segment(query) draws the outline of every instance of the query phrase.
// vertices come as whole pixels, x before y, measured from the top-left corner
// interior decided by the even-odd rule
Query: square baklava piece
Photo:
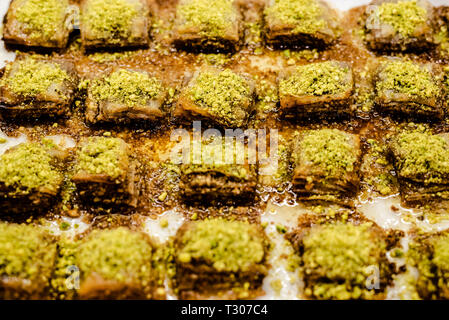
[[[412,267],[417,268],[417,278],[415,282],[415,287],[420,299],[445,300],[449,299],[449,235],[447,231],[436,233],[432,233],[415,235],[409,243],[409,249],[406,256],[407,263]]]
[[[441,103],[442,90],[437,76],[434,72],[431,65],[422,65],[408,61],[394,60],[381,63],[375,82],[375,89],[376,93],[375,102],[379,110],[383,112],[403,115],[413,117],[420,117],[440,119],[444,116],[444,112]]]
[[[374,1],[368,8],[366,13],[365,28],[365,41],[370,49],[378,51],[421,51],[431,48],[434,44],[432,23],[433,15],[433,8],[427,0],[387,0],[385,1]]]
[[[126,47],[136,47],[147,46],[149,42],[150,16],[148,3],[144,0],[83,0],[81,3],[81,13],[80,22],[81,40],[84,47],[88,49],[103,48]]]
[[[175,25],[173,43],[179,48],[207,52],[233,52],[238,49],[241,31],[240,32],[241,17],[236,1],[232,0],[182,0],[177,4]]]
[[[359,185],[359,178],[358,174],[361,158],[361,153],[359,136],[335,129],[322,129],[318,130],[312,130],[299,133],[294,144],[292,156],[294,170],[293,173],[293,186],[299,197],[306,200],[320,200],[327,201],[344,202],[352,197],[357,193]]]
[[[124,227],[120,227],[112,230],[95,230],[82,239],[73,241],[60,241],[58,248],[58,257],[56,265],[55,275],[52,279],[52,288],[58,292],[57,298],[74,299],[165,299],[165,292],[163,288],[161,269],[153,265],[156,250],[147,235],[139,232],[133,231]],[[76,267],[77,286],[67,287],[68,280],[74,277],[72,267]]]
[[[330,61],[315,63],[300,66],[279,82],[279,87],[280,105],[282,113],[292,116],[298,116],[328,114],[340,115],[349,113],[351,108],[352,96],[354,86],[352,70],[350,66],[344,62]]]
[[[68,0],[12,0],[4,21],[3,40],[8,44],[21,45],[33,47],[52,48],[65,48],[68,42],[70,33],[73,27],[72,16]]]
[[[66,115],[68,114],[76,93],[78,82],[78,78],[74,70],[74,66],[71,62],[64,60],[51,60],[33,56],[19,58],[5,67],[0,82],[0,104],[2,105],[1,112],[5,117],[33,117],[46,116],[50,117]]]
[[[265,29],[265,33],[266,41],[270,44],[279,47],[302,47],[323,48],[335,42],[339,36],[338,27],[337,13],[329,7],[325,1],[317,0],[270,0],[264,11]]]
[[[124,69],[119,69],[114,71],[106,76],[90,81],[88,88],[88,93],[86,101],[86,120],[92,123],[101,122],[128,122],[136,120],[159,120],[164,117],[166,113],[163,108],[167,95],[167,91],[161,81],[157,78],[152,76],[148,73]]]
[[[257,177],[257,173],[255,164],[251,164],[250,157],[245,156],[241,159],[241,155],[248,154],[248,149],[244,144],[237,141],[234,143],[226,142],[225,139],[215,139],[214,141],[208,142],[202,142],[200,146],[193,146],[190,151],[190,158],[188,162],[180,165],[181,176],[180,179],[180,188],[183,198],[189,202],[206,204],[215,203],[249,203],[254,201],[256,192]]]
[[[49,282],[53,273],[53,268],[56,256],[56,244],[53,238],[44,231],[31,225],[0,223],[0,299],[4,300],[29,299],[46,299],[49,295]]]
[[[253,82],[244,76],[227,69],[223,71],[211,68],[197,72],[193,77],[187,87],[185,87],[178,100],[174,115],[181,118],[185,118],[189,120],[207,120],[225,127],[235,128],[240,127],[246,127],[249,116],[253,109],[254,105],[254,86]]]
[[[72,179],[76,186],[77,191],[81,200],[90,204],[99,205],[123,205],[136,206],[138,190],[136,185],[135,170],[135,163],[131,157],[131,150],[127,143],[120,138],[102,137],[96,137],[89,137],[82,142],[77,152],[77,157],[75,167],[75,172]]]
[[[0,158],[0,207],[3,213],[39,213],[49,209],[58,197],[63,181],[63,176],[59,167],[59,162],[55,154],[54,150],[45,145],[38,143],[31,142],[21,144],[6,151]]]
[[[387,251],[395,245],[393,237],[375,224],[367,221],[336,221],[320,223],[311,219],[310,223],[304,225],[287,235],[300,259],[299,263],[300,271],[304,280],[304,294],[307,299],[338,300],[353,300],[357,299],[374,300],[385,299],[387,286],[392,283],[392,276],[395,271],[387,258]]]
[[[175,278],[175,285],[181,299],[189,299],[210,296],[219,296],[227,292],[233,292],[225,298],[251,298],[260,294],[262,282],[267,273],[267,256],[269,244],[262,228],[256,225],[240,221],[228,221],[221,219],[211,219],[202,221],[189,222],[185,224],[178,230],[174,241],[176,273]]]
[[[407,204],[421,204],[433,199],[449,199],[449,136],[447,133],[443,134],[434,134],[427,132],[409,132],[405,131],[394,137],[390,143],[390,148],[396,173],[399,180],[401,196],[402,201]]]

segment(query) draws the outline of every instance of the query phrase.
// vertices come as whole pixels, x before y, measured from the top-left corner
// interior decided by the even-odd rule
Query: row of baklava
[[[165,280],[168,276],[170,289],[179,299],[218,298],[253,298],[263,294],[262,285],[270,267],[268,261],[271,245],[261,225],[216,218],[186,222],[166,245],[155,245],[150,235],[122,227],[109,230],[94,230],[83,236],[72,239],[52,236],[43,229],[35,226],[0,223],[0,299],[165,299],[167,295]],[[407,288],[412,298],[441,299],[448,298],[448,258],[449,234],[445,232],[428,235],[412,235],[409,250],[405,255],[399,243],[403,233],[391,230],[385,231],[372,222],[355,213],[335,213],[331,215],[312,214],[301,217],[297,228],[284,236],[292,245],[295,251],[289,259],[290,269],[299,271],[305,285],[297,283],[298,288],[304,288],[300,298],[317,299],[385,299],[396,275],[405,270],[398,268],[394,261],[406,257],[407,265],[418,268],[419,275]]]
[[[189,121],[194,120],[205,120],[226,128],[246,128],[259,100],[254,79],[249,75],[235,72],[229,69],[220,69],[213,67],[203,67],[196,71],[185,87],[181,89],[179,95],[159,78],[145,71],[118,67],[96,79],[80,81],[70,61],[53,59],[33,55],[21,57],[7,65],[0,80],[0,102],[3,106],[0,113],[6,118],[50,116],[69,116],[73,100],[85,97],[85,114],[87,123],[110,122],[155,121],[166,120],[171,116]],[[356,96],[353,70],[347,63],[336,61],[327,61],[302,65],[283,72],[278,81],[279,115],[288,118],[298,119],[310,117],[349,116],[354,114]],[[408,60],[388,59],[379,63],[373,86],[375,104],[380,112],[432,119],[443,119],[446,107],[444,99],[447,93],[447,78],[444,71],[438,66],[430,64],[420,64]]]
[[[81,0],[79,18],[74,12],[75,6],[69,5],[69,0],[13,0],[6,15],[3,39],[8,43],[35,47],[58,48],[66,47],[74,24],[79,25],[83,46],[88,49],[145,46],[150,42],[151,16],[153,10],[146,0]],[[242,0],[181,0],[177,5],[172,37],[174,46],[203,51],[237,51],[242,41],[244,28]],[[365,39],[369,47],[374,50],[393,51],[425,50],[431,48],[436,44],[433,25],[434,9],[427,0],[408,0],[380,1],[376,0],[368,7],[364,16]],[[336,43],[341,33],[341,27],[338,15],[324,0],[270,0],[261,2],[265,7],[263,11],[264,23],[263,28],[266,42],[277,46],[316,47],[320,48]]]
[[[82,237],[71,239],[53,236],[39,226],[0,223],[0,299],[40,299],[45,298],[68,299],[166,299],[166,292],[164,282],[166,275],[171,277],[173,290],[182,297],[195,292],[199,293],[216,290],[237,290],[240,297],[247,298],[250,292],[260,288],[263,278],[267,272],[266,260],[269,244],[262,227],[244,222],[215,219],[211,220],[184,223],[168,246],[156,245],[147,234],[123,227],[107,230],[95,230]]]
[[[73,160],[50,141],[22,143],[0,156],[0,207],[4,213],[23,213],[47,210],[58,201],[66,174],[75,185],[77,198],[90,207],[116,206],[138,206],[141,180],[135,169],[141,165],[133,155],[132,147],[119,138],[97,136],[82,139]],[[272,172],[271,177],[281,177],[279,182],[291,182],[299,199],[305,200],[333,202],[351,206],[359,190],[361,177],[366,175],[361,173],[362,157],[360,136],[335,129],[301,130],[289,139],[293,142],[278,147],[280,157],[277,172]],[[176,165],[177,159],[170,159],[171,163],[179,167],[175,172],[179,177],[180,193],[185,202],[213,205],[234,204],[250,205],[255,201],[258,182],[262,182],[259,176],[260,165],[249,157],[251,150],[239,141],[229,143],[225,138],[202,142],[200,147],[188,147],[188,157]],[[446,134],[433,134],[428,131],[404,130],[390,138],[385,151],[385,156],[392,165],[399,182],[403,202],[407,204],[424,204],[434,200],[448,200],[449,162],[449,140]]]

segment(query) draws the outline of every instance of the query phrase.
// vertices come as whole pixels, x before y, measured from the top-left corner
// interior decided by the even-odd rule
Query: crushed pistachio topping
[[[9,89],[16,94],[28,98],[33,98],[40,94],[44,94],[51,91],[57,93],[60,97],[65,98],[63,93],[54,88],[55,84],[58,87],[66,81],[70,81],[72,79],[65,70],[64,70],[57,64],[49,62],[41,61],[32,57],[25,58],[27,59],[20,60],[6,66],[4,76],[0,81],[0,85]]]
[[[416,179],[423,179],[427,183],[440,183],[446,180],[449,174],[449,148],[447,140],[442,136],[421,132],[402,132],[394,140],[392,145],[396,158],[396,164],[399,175],[405,178]]]
[[[177,253],[177,259],[183,263],[188,263],[192,260],[199,260],[211,265],[218,271],[229,272],[247,271],[252,266],[263,262],[265,255],[265,249],[264,240],[259,233],[257,227],[248,223],[239,221],[227,221],[220,219],[214,219],[204,221],[192,222],[191,226],[185,233],[182,238],[182,247]]]
[[[0,223],[0,277],[11,277],[30,280],[37,279],[41,279],[45,281],[45,277],[50,277],[52,268],[56,253],[56,245],[50,245],[50,237],[44,231],[30,225],[24,225]]]
[[[16,187],[16,192],[28,193],[32,190],[39,189],[48,189],[53,191],[58,189],[62,181],[62,174],[52,165],[53,159],[48,149],[37,143],[24,143],[0,156],[0,181],[7,186],[12,186]]]
[[[182,19],[183,23],[182,28],[193,28],[198,29],[200,34],[209,37],[222,37],[232,27],[233,23],[236,23],[236,16],[233,7],[233,0],[188,0],[178,6],[177,11],[177,15]]]
[[[416,239],[409,244],[409,249],[406,256],[407,262],[416,267],[419,272],[419,276],[416,282],[417,291],[421,295],[421,298],[429,298],[436,299],[447,298],[447,289],[449,285],[448,262],[449,264],[449,237],[447,233],[441,235],[433,236],[429,238],[421,239],[420,238]]]
[[[338,62],[326,61],[328,62],[314,63],[298,67],[293,75],[286,79],[281,81],[279,85],[280,96],[291,95],[297,96],[308,95],[312,95],[317,96],[338,94],[346,91],[350,89],[352,84],[347,80],[348,78],[349,68],[340,66]]]
[[[355,164],[357,160],[357,152],[351,143],[351,137],[344,132],[334,129],[324,129],[320,130],[314,130],[306,133],[300,143],[298,152],[295,156],[297,165],[303,165],[312,164],[312,169],[322,173],[323,169],[328,175],[333,176],[340,172],[353,172],[355,169]]]
[[[425,98],[429,98],[438,97],[440,90],[432,75],[431,71],[417,64],[410,61],[392,61],[384,63],[384,64],[379,75],[379,80],[376,84],[376,88],[378,92],[387,92],[391,91],[406,94],[413,96]]]
[[[78,172],[86,172],[90,174],[105,174],[114,179],[122,177],[126,171],[127,163],[122,163],[123,161],[127,162],[127,152],[122,140],[117,138],[99,137],[89,137],[86,144],[78,151],[77,168],[76,168]]]
[[[379,254],[379,244],[373,241],[373,236],[369,230],[370,225],[366,225],[355,226],[351,224],[337,224],[320,227],[312,228],[310,232],[304,239],[304,250],[303,259],[306,273],[312,273],[319,269],[323,271],[325,276],[330,279],[349,279],[358,283],[364,283],[366,279],[366,267],[372,265],[378,264]]]
[[[280,23],[289,25],[294,27],[293,32],[298,33],[313,34],[327,27],[327,22],[322,17],[322,9],[318,1],[314,0],[276,0],[273,6],[265,8],[265,13],[268,21],[279,21]]]
[[[217,139],[210,141],[204,141],[200,144],[191,146],[189,163],[181,166],[181,170],[184,174],[197,173],[207,173],[213,171],[219,172],[229,177],[233,177],[239,179],[248,179],[250,175],[250,168],[245,165],[246,161],[245,157],[242,160],[239,156],[243,154],[247,151],[244,144],[238,141],[226,141],[226,139]]]
[[[96,100],[103,101],[115,101],[123,103],[129,106],[145,105],[160,94],[162,89],[162,83],[156,77],[150,77],[147,73],[135,72],[121,69],[104,78],[92,81],[89,89],[90,93],[94,96]]]
[[[434,244],[434,250],[433,261],[436,266],[442,271],[449,271],[449,237],[445,236],[447,237],[440,237]],[[449,278],[449,274],[447,274],[447,278]]]
[[[111,41],[115,40],[120,41],[116,38],[129,38],[132,27],[133,21],[143,9],[141,1],[131,0],[89,0],[84,11],[82,12],[81,21],[85,26],[85,28],[97,36],[103,38],[107,38]]]
[[[64,27],[66,12],[68,5],[68,0],[27,0],[18,8],[15,15],[17,20],[22,23],[24,32],[28,34],[31,39],[51,39],[55,34],[59,30]]]
[[[88,277],[91,273],[96,273],[106,280],[114,280],[122,282],[138,279],[144,280],[149,278],[151,274],[151,270],[152,246],[143,235],[129,230],[123,227],[112,230],[93,231],[79,246],[76,255],[79,267],[83,278]]]
[[[390,25],[397,32],[404,36],[411,36],[421,26],[426,23],[427,13],[426,9],[418,5],[416,0],[409,1],[405,0],[406,1],[390,2],[382,3],[378,8],[378,17],[381,23]]]
[[[204,72],[199,75],[190,91],[190,97],[196,103],[208,109],[214,115],[220,118],[221,121],[231,124],[241,125],[243,121],[242,118],[245,118],[239,110],[244,106],[250,105],[251,99],[251,89],[246,79],[229,70],[225,70],[218,73],[208,72]]]

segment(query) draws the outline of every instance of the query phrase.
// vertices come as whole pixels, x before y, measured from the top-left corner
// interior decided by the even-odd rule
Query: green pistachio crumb
[[[69,229],[70,227],[70,223],[63,221],[65,222],[61,222],[59,226],[60,230],[65,231]]]
[[[199,148],[193,147],[191,149],[189,163],[181,165],[181,172],[187,175],[191,173],[206,173],[212,171],[219,172],[227,176],[242,180],[245,180],[251,178],[252,168],[238,162],[238,156],[241,152],[245,152],[245,147],[240,141],[227,142],[226,139],[221,139],[217,141],[215,140],[208,143],[203,141]]]
[[[325,29],[328,25],[326,21],[322,17],[322,8],[316,0],[276,0],[274,5],[267,7],[264,12],[268,21],[279,21],[279,23],[285,24],[293,27],[293,32],[298,33],[313,34],[320,30]]]
[[[307,132],[299,144],[299,154],[295,153],[296,161],[296,165],[306,165],[309,163],[313,164],[320,172],[324,170],[328,175],[333,176],[341,172],[353,172],[355,169],[355,164],[358,159],[357,152],[351,143],[351,137],[344,132],[334,129],[323,129],[321,130],[314,130]]]
[[[276,229],[278,233],[285,234],[287,231],[285,227],[281,225],[276,225]]]
[[[348,75],[351,71],[346,67],[342,67],[339,63],[331,61],[314,63],[298,67],[293,75],[286,79],[281,81],[279,85],[279,91],[281,96],[291,95],[295,96],[312,95],[317,96],[338,94],[343,93],[351,88],[352,84],[348,79]]]
[[[78,151],[77,167],[77,171],[86,172],[90,174],[106,174],[113,179],[121,178],[126,171],[128,155],[123,141],[117,138],[99,137],[89,137],[86,144]]]
[[[151,260],[153,249],[151,245],[143,235],[139,233],[134,232],[122,227],[117,229],[96,231],[92,232],[80,245],[77,251],[77,259],[79,267],[84,277],[86,277],[95,272],[106,280],[113,280],[121,282],[128,282],[133,280],[146,281],[152,276],[151,271]]]
[[[229,70],[225,70],[218,73],[208,72],[202,72],[197,78],[194,84],[190,90],[190,98],[196,103],[206,108],[213,114],[220,118],[219,120],[225,123],[237,126],[241,126],[246,119],[247,113],[246,109],[252,102],[251,89],[246,79]]]
[[[42,230],[30,225],[23,225],[0,223],[0,275],[3,277],[9,277],[24,280],[34,280],[41,284],[50,278],[53,264],[56,252],[56,246],[52,242],[50,236]]]
[[[218,271],[225,271],[232,272],[245,271],[254,265],[262,263],[265,256],[265,245],[264,240],[255,226],[245,222],[235,221],[227,221],[220,219],[213,219],[196,222],[192,222],[191,228],[186,231],[182,238],[182,246],[177,254],[178,258],[189,261],[195,259],[211,264]]]
[[[107,101],[120,102],[130,106],[145,105],[160,94],[162,90],[162,84],[159,80],[144,73],[130,71],[122,69],[121,70],[114,72],[109,76],[102,79],[92,81],[89,91],[98,101]]]
[[[167,192],[164,192],[160,194],[158,198],[159,201],[165,201],[165,199],[166,199],[168,195]]]
[[[166,218],[162,218],[160,221],[160,226],[163,228],[167,228],[169,224],[168,220]]]
[[[17,20],[24,25],[23,28],[24,32],[28,34],[31,39],[52,39],[57,31],[64,27],[64,26],[68,4],[68,0],[26,0],[17,10],[15,16]]]
[[[54,192],[58,189],[62,182],[62,175],[53,165],[54,160],[47,149],[43,146],[37,143],[23,143],[0,156],[0,181],[7,186],[14,186],[17,190],[14,192],[28,193],[32,191],[47,190]]]
[[[81,15],[81,21],[85,28],[97,36],[97,37],[110,39],[129,38],[132,27],[133,21],[143,9],[141,2],[133,0],[87,0],[86,8]]]
[[[188,0],[190,1],[185,1],[178,6],[177,10],[177,14],[183,23],[182,24],[182,28],[188,29],[193,28],[197,30],[201,35],[209,37],[223,37],[233,25],[235,23],[237,23],[237,17],[233,8],[233,0]]]
[[[67,72],[61,68],[58,64],[38,60],[33,57],[29,57],[22,60],[17,61],[12,64],[7,65],[5,69],[5,74],[0,81],[0,86],[4,86],[6,87],[16,94],[28,98],[34,98],[38,95],[48,93],[54,85],[61,86],[66,81],[70,81],[71,79]],[[56,90],[54,90],[60,97],[64,98],[64,95]]]
[[[383,67],[379,75],[379,80],[376,84],[377,91],[387,94],[390,91],[397,92],[423,98],[434,98],[438,96],[440,92],[440,90],[432,75],[431,71],[417,64],[410,61],[391,61],[383,64]]]
[[[392,147],[395,154],[396,161],[396,165],[398,169],[398,173],[401,177],[406,178],[415,179],[421,177],[427,183],[441,183],[446,180],[449,174],[449,148],[447,140],[442,136],[424,132],[402,132],[392,141]]]
[[[378,8],[378,15],[380,22],[391,26],[397,32],[404,36],[410,36],[414,34],[419,27],[426,23],[427,14],[427,10],[418,4],[416,0],[409,1],[405,0],[404,1],[392,2],[383,2]]]
[[[307,276],[319,279],[327,279],[328,281],[313,282],[309,294],[319,298],[328,299],[357,299],[365,295],[367,297],[374,294],[374,290],[368,290],[365,285],[367,277],[371,275],[369,268],[374,266],[382,269],[381,262],[385,260],[384,255],[386,247],[385,241],[380,238],[375,238],[374,233],[370,231],[370,224],[355,225],[339,223],[313,227],[303,239],[304,252],[302,259],[304,265],[303,272]]]

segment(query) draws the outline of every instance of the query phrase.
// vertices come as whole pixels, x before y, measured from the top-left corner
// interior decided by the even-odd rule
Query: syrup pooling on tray
[[[71,9],[78,8],[81,34],[71,33],[68,45],[64,42],[73,25],[68,14],[64,27],[55,26],[59,38],[42,42],[43,51],[30,40],[47,37],[37,18],[23,26],[23,12],[32,12],[33,6],[48,4],[46,19],[57,16],[65,19],[48,0],[13,1],[3,34],[9,52],[17,49],[17,59],[3,71],[1,83],[1,160],[17,169],[5,172],[4,207],[5,233],[14,234],[18,221],[52,234],[50,246],[57,245],[56,258],[47,266],[55,276],[42,286],[42,296],[65,299],[89,297],[199,298],[204,297],[239,298],[357,298],[444,297],[444,256],[433,261],[413,261],[413,252],[406,254],[408,241],[426,246],[425,252],[440,252],[444,246],[415,237],[419,229],[426,234],[447,229],[448,215],[444,169],[447,80],[448,8],[433,8],[427,1],[377,1],[370,6],[340,12],[319,0],[232,1],[216,0],[207,8],[203,0],[173,1],[99,0],[60,2]],[[238,157],[240,152],[225,153],[224,163],[211,165],[209,158],[224,146],[205,147],[198,163],[177,163],[171,156],[181,139],[212,128],[224,134],[225,129],[265,129],[266,137],[258,136],[259,147],[267,141],[268,162],[225,162]],[[71,265],[79,269],[82,281],[80,290],[66,289],[64,280]],[[379,288],[366,288],[371,264],[381,267]],[[341,269],[338,261],[347,261],[350,246],[360,263]],[[8,289],[12,296],[26,298],[23,291],[26,280]],[[131,282],[123,283],[123,272],[114,268],[127,263]],[[24,258],[24,268],[29,268],[27,257],[1,256],[9,264]],[[420,144],[427,139],[440,150],[437,156]],[[423,279],[423,264],[438,271]],[[353,246],[373,238],[380,246]],[[88,252],[96,252],[100,264],[90,263]],[[385,242],[385,234],[394,234],[394,243]],[[195,121],[201,121],[201,131],[192,130]],[[439,288],[430,290],[428,284],[441,281]],[[237,245],[231,252],[226,252],[227,243]],[[320,240],[324,237],[337,240],[329,244]],[[123,12],[126,19],[118,20],[116,12]],[[406,268],[390,269],[389,262]],[[195,267],[205,271],[197,279]],[[303,240],[294,237],[300,233],[308,234]],[[114,259],[101,258],[108,251]],[[250,148],[250,141],[243,141],[244,148]],[[418,165],[417,175],[408,174]],[[197,158],[194,149],[187,157]]]

